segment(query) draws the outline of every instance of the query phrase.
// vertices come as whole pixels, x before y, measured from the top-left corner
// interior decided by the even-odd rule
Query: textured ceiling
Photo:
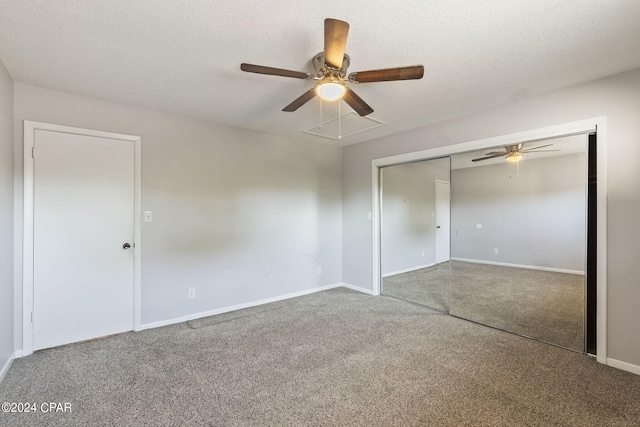
[[[307,0],[276,0],[268,2],[255,0],[152,0],[0,0],[0,58],[16,82],[229,124],[234,126],[337,145],[346,145],[421,126],[640,67],[640,0],[486,0],[482,1],[440,0],[319,2]],[[335,141],[301,133],[321,122],[319,101],[313,100],[292,114],[280,110],[312,86],[314,82],[240,72],[241,62],[312,72],[310,59],[323,48],[323,21],[327,16],[347,21],[351,25],[346,51],[352,57],[350,71],[419,64],[425,65],[425,78],[417,81],[372,83],[355,86],[355,91],[376,110],[371,117],[387,122],[386,126]],[[323,121],[337,115],[337,105],[325,103]],[[342,102],[342,113],[350,109]]]

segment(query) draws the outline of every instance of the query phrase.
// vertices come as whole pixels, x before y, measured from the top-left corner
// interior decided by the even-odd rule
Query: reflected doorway
[[[435,180],[435,220],[436,224],[435,237],[435,263],[438,264],[450,261],[450,181]]]

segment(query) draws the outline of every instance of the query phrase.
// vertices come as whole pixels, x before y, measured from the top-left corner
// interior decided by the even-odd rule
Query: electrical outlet
[[[317,269],[317,275],[321,275],[322,271],[320,266],[318,266]]]
[[[190,299],[195,298],[195,288],[189,288],[188,291],[188,298]]]
[[[494,248],[493,252],[497,255],[499,253],[498,248]]]

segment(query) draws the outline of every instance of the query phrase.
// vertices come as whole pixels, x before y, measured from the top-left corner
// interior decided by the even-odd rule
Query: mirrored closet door
[[[480,323],[578,351],[584,351],[587,177],[586,159],[587,135],[581,135],[548,141],[455,155],[451,157],[452,169],[452,251],[451,314]],[[514,150],[513,158],[508,154],[489,154]]]
[[[462,318],[580,352],[585,352],[585,304],[587,245],[587,189],[588,135],[576,135],[534,143],[519,144],[454,155],[450,157],[385,167],[380,170],[381,268],[382,294],[415,303]]]
[[[450,254],[450,158],[442,158],[381,168],[381,258],[382,294],[422,305],[440,311],[449,312],[450,284],[449,258]]]

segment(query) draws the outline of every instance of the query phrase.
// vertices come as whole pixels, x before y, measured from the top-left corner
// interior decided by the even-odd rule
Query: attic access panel
[[[315,126],[309,129],[302,131],[303,133],[333,140],[339,140],[386,125],[387,123],[369,116],[359,116],[355,111],[351,111]]]

